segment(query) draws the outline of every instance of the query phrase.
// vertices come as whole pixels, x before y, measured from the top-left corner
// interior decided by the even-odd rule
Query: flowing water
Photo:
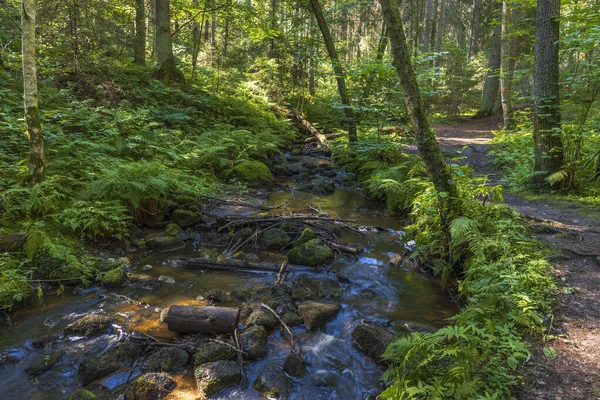
[[[319,197],[296,190],[291,180],[281,179],[279,189],[269,194],[268,203],[274,206],[285,204],[285,211],[304,210],[310,205],[337,217],[356,219],[363,233],[345,233],[341,239],[363,249],[359,256],[338,258],[330,269],[319,274],[300,273],[304,284],[316,290],[319,280],[343,276],[342,311],[320,331],[309,332],[302,326],[292,328],[296,342],[308,365],[309,374],[301,379],[295,379],[291,399],[363,399],[376,392],[383,368],[371,358],[358,350],[351,340],[351,331],[362,319],[386,324],[395,332],[419,326],[439,327],[457,310],[439,288],[439,282],[420,272],[412,269],[388,265],[391,257],[406,250],[401,223],[370,207],[358,189],[340,187],[331,195]],[[227,292],[239,288],[255,289],[272,285],[275,279],[274,274],[213,271],[202,272],[172,268],[167,261],[183,257],[198,257],[203,254],[220,252],[223,248],[210,248],[198,244],[180,251],[162,254],[131,254],[134,271],[156,276],[166,274],[176,279],[174,284],[163,284],[154,292],[125,287],[110,289],[92,287],[77,295],[71,294],[73,288],[67,288],[64,294],[47,296],[15,314],[17,324],[0,329],[0,353],[16,357],[21,362],[0,366],[0,399],[64,399],[77,387],[77,365],[85,357],[104,353],[119,343],[125,335],[118,325],[125,325],[128,331],[141,331],[166,341],[175,338],[158,319],[160,310],[175,304],[196,304],[196,297],[211,289],[219,289]],[[52,345],[53,350],[62,347],[67,349],[66,355],[57,366],[36,378],[30,378],[22,371],[29,361],[43,354],[44,350],[31,348],[32,340],[41,336],[60,332],[77,317],[99,310],[117,314],[119,322],[113,332],[92,339],[64,338]],[[268,341],[269,354],[266,358],[246,365],[246,378],[243,386],[225,391],[215,397],[219,399],[259,399],[263,398],[251,389],[251,384],[262,367],[270,361],[280,365],[289,353],[289,339],[278,330]],[[127,383],[141,372],[121,370],[91,385],[90,389],[102,399],[115,399],[127,387]],[[179,387],[166,398],[197,399],[192,365],[187,370],[175,375]],[[115,293],[148,303],[149,307],[142,309],[110,294]],[[280,262],[282,255],[261,253],[263,261]],[[143,271],[144,265],[153,265],[152,269]],[[296,279],[300,277],[291,275],[287,279]],[[188,291],[181,292],[192,283]]]

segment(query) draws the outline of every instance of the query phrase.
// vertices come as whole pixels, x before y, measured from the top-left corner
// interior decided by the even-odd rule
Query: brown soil
[[[521,372],[524,382],[515,395],[521,400],[580,399],[600,399],[600,210],[596,208],[579,206],[560,201],[526,200],[505,191],[505,202],[516,209],[529,220],[537,239],[549,245],[557,253],[547,258],[555,267],[559,291],[556,295],[557,305],[549,334],[556,338],[548,341],[545,345],[556,349],[557,357],[552,360],[546,357],[542,350],[545,344],[538,340],[532,341],[533,355]],[[434,125],[444,154],[448,157],[462,156],[458,163],[472,165],[478,173],[488,174],[491,183],[498,184],[501,177],[490,168],[490,142],[493,137],[492,130],[497,130],[501,120],[498,116],[481,119],[464,119],[453,125]]]

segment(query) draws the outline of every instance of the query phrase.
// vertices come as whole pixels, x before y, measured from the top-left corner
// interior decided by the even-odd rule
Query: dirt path
[[[548,259],[554,264],[561,289],[556,295],[557,305],[550,334],[558,337],[546,344],[556,350],[557,356],[553,361],[544,356],[541,342],[533,345],[533,356],[524,371],[524,384],[517,393],[519,400],[533,400],[600,399],[600,210],[589,207],[582,207],[559,201],[528,201],[505,191],[505,202],[513,207],[530,220],[535,237],[557,251]],[[496,130],[501,120],[498,116],[477,120],[467,119],[461,120],[455,125],[435,125],[438,139],[446,156],[453,157],[459,154],[465,158],[458,162],[471,164],[479,173],[488,174],[491,184],[501,183],[501,177],[490,168],[490,142],[493,137],[491,130]]]

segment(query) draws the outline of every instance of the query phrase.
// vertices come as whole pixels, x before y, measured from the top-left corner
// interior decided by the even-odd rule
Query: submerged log
[[[240,313],[240,309],[235,307],[192,306],[179,306],[175,305],[170,307],[164,322],[166,321],[169,331],[183,333],[197,333],[212,334],[233,333],[238,324]]]

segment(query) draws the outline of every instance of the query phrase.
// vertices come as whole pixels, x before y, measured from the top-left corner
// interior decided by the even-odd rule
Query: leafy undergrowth
[[[24,253],[1,253],[0,270],[0,309],[10,309],[12,305],[31,295],[30,281],[77,279],[86,282],[98,278],[95,261],[85,250],[87,244],[119,244],[126,241],[137,210],[144,209],[151,203],[168,205],[183,196],[194,197],[217,192],[228,171],[238,163],[250,159],[265,160],[286,144],[293,134],[288,122],[278,120],[265,100],[243,93],[216,96],[195,88],[183,90],[166,86],[151,78],[151,69],[116,64],[108,66],[86,65],[81,75],[41,71],[40,90],[42,128],[45,134],[48,166],[45,181],[32,186],[26,183],[28,143],[23,128],[22,92],[19,77],[0,70],[0,96],[3,100],[0,112],[0,204],[0,233],[26,232]],[[49,263],[61,265],[50,274],[47,267]]]
[[[392,399],[494,399],[511,398],[511,388],[519,384],[518,367],[530,357],[529,347],[522,338],[528,335],[541,336],[551,315],[551,297],[555,290],[550,266],[544,259],[544,249],[532,237],[527,225],[515,210],[502,204],[502,188],[485,186],[485,178],[473,178],[468,167],[453,166],[453,175],[458,187],[460,211],[450,224],[450,252],[447,251],[446,240],[441,230],[438,207],[445,194],[436,192],[427,177],[419,157],[399,154],[401,143],[390,141],[386,143],[362,143],[355,149],[338,146],[337,158],[356,171],[367,193],[385,203],[390,211],[411,217],[412,223],[407,230],[408,236],[417,242],[416,250],[411,256],[425,260],[446,285],[451,274],[455,276],[462,305],[460,312],[450,320],[450,324],[434,333],[413,333],[392,343],[383,356],[390,366],[384,377],[390,384],[380,397]]]

